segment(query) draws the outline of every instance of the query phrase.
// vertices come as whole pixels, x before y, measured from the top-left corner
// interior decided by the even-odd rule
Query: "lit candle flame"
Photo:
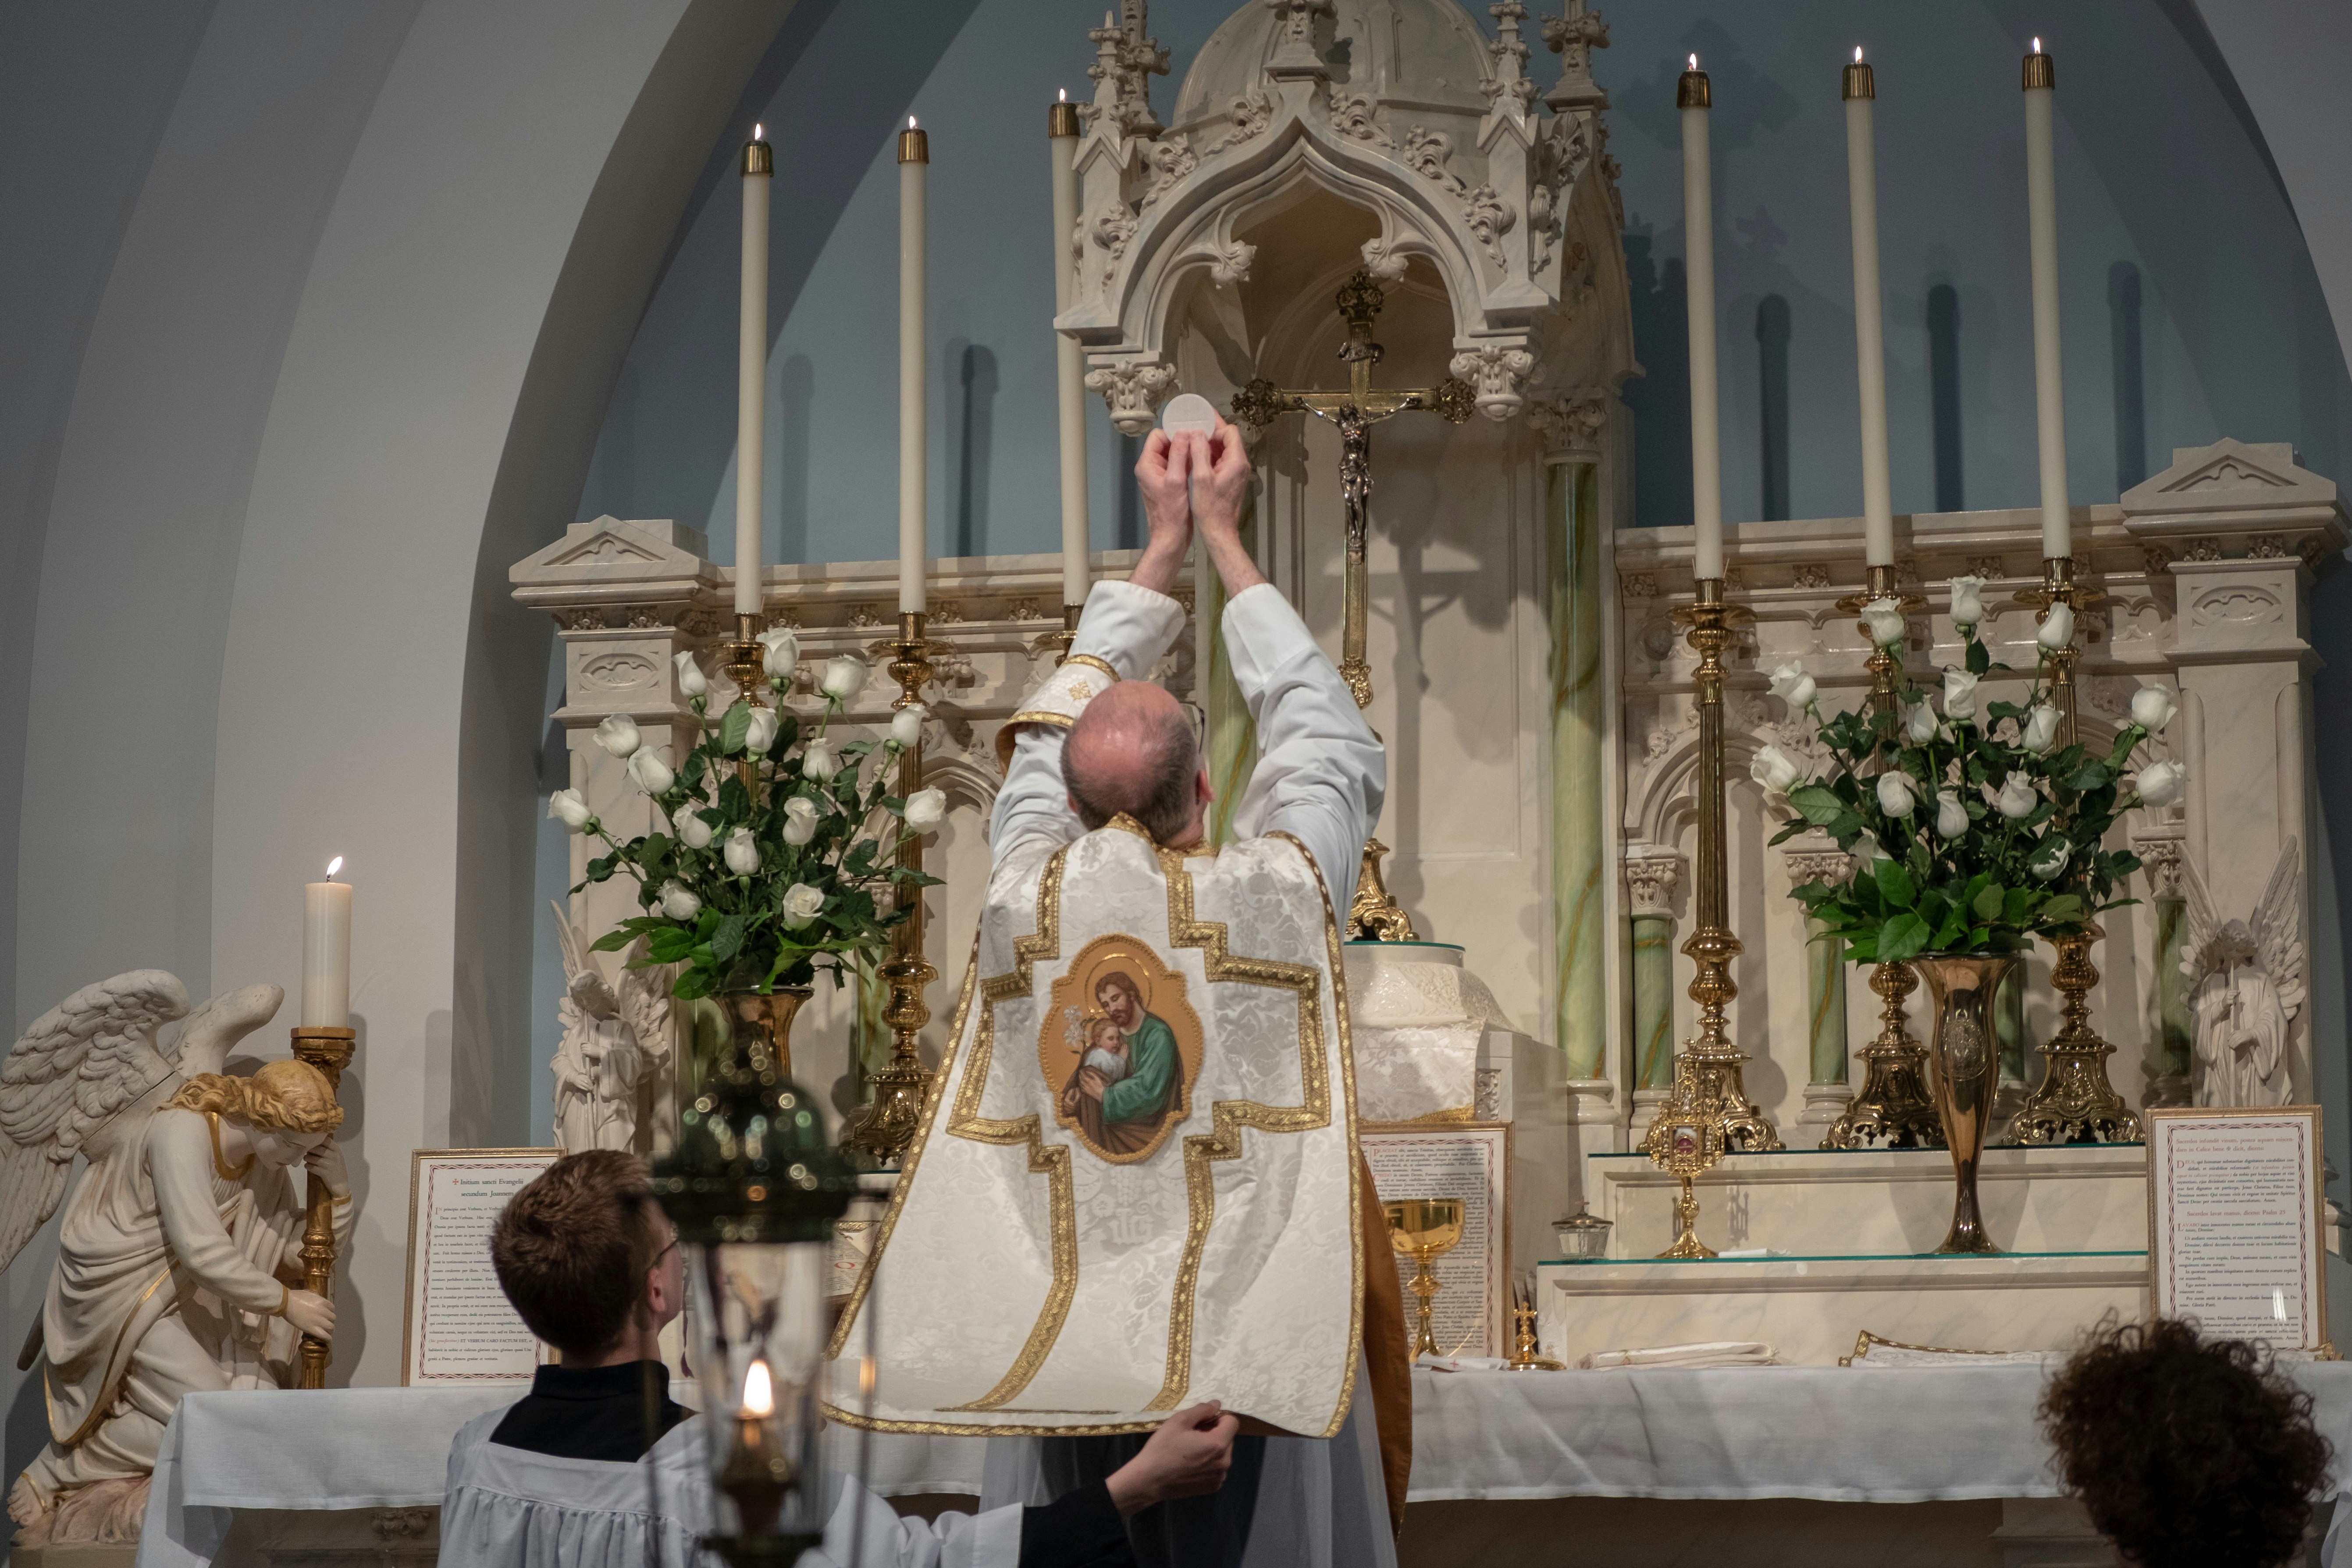
[[[1057,89],[1057,101],[1067,102],[1067,93],[1066,89]]]
[[[917,128],[917,121],[916,117],[910,114],[908,121],[908,129],[912,130]]]
[[[757,1418],[770,1416],[775,1411],[771,1373],[765,1361],[755,1359],[750,1365],[745,1377],[742,1397],[742,1412],[745,1416]]]
[[[2041,39],[2037,36],[2032,39],[2032,53],[2040,54],[2043,52]]]
[[[1861,46],[1856,46],[1853,54],[1853,63],[1862,63],[1864,52]]]
[[[344,864],[344,858],[338,856],[331,859],[326,870],[326,877],[331,880]]]
[[[1699,68],[1696,53],[1688,55],[1688,69],[1694,71]]]
[[[753,137],[754,142],[764,141],[764,132],[763,123],[755,123]]]

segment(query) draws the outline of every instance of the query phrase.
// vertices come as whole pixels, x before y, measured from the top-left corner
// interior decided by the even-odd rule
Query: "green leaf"
[[[2066,781],[2065,787],[2079,794],[2095,790],[2108,784],[2111,776],[2104,764],[2097,763],[2090,763],[2084,764]]]
[[[1990,649],[1981,642],[1971,637],[1967,646],[1966,652],[1966,665],[1969,672],[1981,677],[1987,673],[1990,666]]]
[[[1776,846],[1811,829],[1812,825],[1801,818],[1786,825],[1769,842],[1769,846]]]
[[[2081,898],[2070,893],[2053,897],[2040,909],[2039,917],[2042,921],[2055,924],[2072,923],[2083,919],[2083,907]]]
[[[739,701],[729,710],[719,726],[719,749],[724,754],[731,755],[742,752],[751,721],[752,705],[747,701]]]
[[[1916,889],[1912,874],[1901,862],[1890,859],[1875,862],[1876,885],[1881,899],[1886,907],[1898,910],[1912,909],[1916,897]]]
[[[651,931],[647,937],[648,954],[655,962],[667,963],[684,962],[698,945],[693,933],[677,926],[666,926]]]
[[[2000,919],[2008,894],[2006,889],[1998,883],[1990,883],[1969,900],[1969,908],[1979,921],[1992,921]]]
[[[2000,923],[2020,928],[2024,927],[2039,896],[2032,889],[2013,887],[2007,889],[2000,916]]]
[[[1906,910],[1889,919],[1880,926],[1876,944],[1876,962],[1886,963],[1906,959],[1924,950],[1931,932],[1926,922],[1916,913]]]
[[[1790,792],[1790,804],[1801,813],[1810,823],[1826,826],[1846,813],[1846,805],[1831,787],[1809,783]]]
[[[751,815],[751,796],[739,777],[730,769],[721,781],[719,798],[721,816],[728,824],[740,823]]]

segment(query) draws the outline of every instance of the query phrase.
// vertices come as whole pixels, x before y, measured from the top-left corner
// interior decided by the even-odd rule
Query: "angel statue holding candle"
[[[300,1060],[276,1060],[246,1076],[223,1072],[229,1047],[275,1015],[284,995],[277,985],[257,985],[213,998],[191,1015],[183,984],[163,971],[140,969],[83,988],[34,1022],[0,1065],[0,1267],[13,1259],[58,1207],[78,1152],[89,1165],[68,1206],[39,1330],[19,1358],[22,1370],[39,1356],[49,1439],[8,1495],[18,1545],[136,1540],[162,1434],[182,1395],[192,1392],[295,1386],[302,1335],[329,1340],[335,1325],[332,1302],[300,1287],[306,1206],[295,1166],[320,1176],[334,1198],[338,1246],[347,1237],[352,1214],[343,1157],[333,1137],[342,1114],[326,1076]],[[159,1045],[159,1030],[184,1017],[174,1041]]]

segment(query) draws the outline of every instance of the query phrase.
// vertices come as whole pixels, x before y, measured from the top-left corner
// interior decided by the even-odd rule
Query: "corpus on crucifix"
[[[1340,475],[1346,532],[1342,657],[1339,668],[1360,708],[1369,707],[1372,691],[1366,653],[1366,547],[1371,479],[1369,439],[1374,425],[1407,411],[1433,411],[1452,425],[1465,423],[1475,407],[1473,388],[1451,375],[1433,388],[1393,390],[1373,388],[1370,377],[1384,351],[1371,337],[1371,328],[1384,302],[1384,291],[1368,270],[1359,268],[1337,292],[1337,310],[1347,324],[1348,339],[1339,354],[1349,368],[1349,386],[1340,391],[1282,390],[1265,378],[1252,379],[1231,401],[1234,420],[1261,430],[1283,413],[1305,412],[1333,423],[1341,439]]]

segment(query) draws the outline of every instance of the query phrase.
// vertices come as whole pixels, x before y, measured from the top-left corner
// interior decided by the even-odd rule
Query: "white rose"
[[[819,889],[796,882],[785,894],[782,901],[782,922],[786,929],[796,930],[805,926],[821,912],[824,902],[824,895]]]
[[[701,910],[701,900],[675,879],[664,881],[659,890],[659,906],[664,915],[675,921],[687,921],[694,920]]]
[[[2043,837],[2029,863],[2028,871],[2036,878],[2045,880],[2056,878],[2065,868],[2071,854],[2071,846],[2058,834],[2052,832]]]
[[[2178,700],[2170,689],[2158,686],[2143,686],[2133,696],[2130,706],[2131,721],[2152,733],[2162,731],[2178,710]]]
[[[902,747],[911,747],[919,741],[928,711],[921,704],[911,704],[898,710],[893,716],[889,728],[888,740]]]
[[[1983,578],[1972,574],[1950,578],[1950,616],[1957,626],[1969,627],[1980,624],[1983,618],[1982,590],[1985,584]]]
[[[709,689],[709,682],[691,651],[680,651],[674,659],[677,684],[681,692],[689,699],[705,695]]]
[[[1941,728],[1938,718],[1930,704],[1923,699],[1906,707],[1902,715],[1906,737],[1915,744],[1924,744],[1937,738]]]
[[[1893,858],[1885,851],[1873,832],[1865,828],[1861,830],[1854,844],[1848,853],[1863,859],[1866,863]]]
[[[2054,651],[2065,648],[2071,644],[2074,632],[2074,614],[2070,606],[2062,603],[2050,605],[2036,637],[2037,643],[2044,650]]]
[[[1956,721],[1972,721],[1976,716],[1979,677],[1960,668],[1946,671],[1944,685],[1944,711],[1946,719]]]
[[[2152,806],[2167,806],[2179,801],[2185,792],[2185,768],[2177,762],[2165,761],[2153,763],[2142,769],[2135,780],[2134,790],[2141,804]]]
[[[830,659],[825,667],[819,685],[824,697],[837,700],[845,700],[855,696],[863,689],[867,678],[866,665],[855,656],[842,655]]]
[[[593,818],[579,790],[567,788],[556,791],[551,795],[547,815],[550,818],[561,821],[569,832],[576,834],[583,831]]]
[[[907,800],[904,816],[909,827],[921,831],[927,831],[938,826],[944,816],[944,793],[936,787],[918,791]]]
[[[1750,777],[1769,792],[1784,793],[1803,778],[1801,768],[1776,747],[1768,745],[1759,749],[1751,761]]]
[[[756,639],[763,647],[763,669],[772,679],[789,680],[796,668],[799,654],[796,635],[788,628],[777,627],[761,633]]]
[[[2032,709],[2022,723],[2020,742],[2023,749],[2037,755],[2048,753],[2055,741],[2062,715],[2054,706],[2041,703]]]
[[[803,775],[820,784],[831,781],[839,772],[840,761],[828,739],[819,736],[810,740],[804,750],[803,761]]]
[[[698,810],[688,809],[677,813],[674,818],[674,826],[677,839],[691,848],[701,849],[708,847],[714,838],[714,829]]]
[[[2027,775],[2012,771],[2003,782],[1995,803],[1997,808],[2003,817],[2012,820],[2021,819],[2031,815],[2040,805],[2040,797]]]
[[[1956,789],[1942,789],[1937,793],[1937,809],[1936,830],[1944,838],[1957,838],[1968,830],[1970,820]]]
[[[1906,633],[1906,619],[1898,599],[1882,598],[1865,604],[1861,612],[1862,619],[1874,645],[1883,647],[1900,643]]]
[[[744,742],[747,752],[756,756],[767,754],[773,745],[779,732],[779,718],[773,710],[766,709],[753,709],[751,712]]]
[[[1877,776],[1875,785],[1878,801],[1882,810],[1889,816],[1898,818],[1906,817],[1916,809],[1916,798],[1912,783],[1908,776],[1899,772],[1889,772]]]
[[[669,790],[675,783],[675,775],[667,763],[651,749],[638,750],[629,760],[628,771],[633,779],[649,795],[657,795]]]
[[[814,837],[819,814],[815,804],[805,796],[795,795],[786,800],[783,806],[784,824],[782,830],[782,837],[786,844],[794,847],[805,846]]]
[[[636,753],[643,745],[641,734],[634,721],[626,715],[615,714],[607,717],[599,724],[594,733],[597,743],[614,757],[625,760]]]
[[[730,870],[740,876],[747,876],[758,871],[761,862],[760,852],[749,827],[738,826],[729,834],[722,851],[724,861]]]
[[[1787,703],[1791,710],[1801,710],[1810,708],[1817,698],[1817,688],[1814,679],[1804,671],[1801,662],[1792,661],[1777,668],[1772,673],[1769,682],[1770,691]]]

